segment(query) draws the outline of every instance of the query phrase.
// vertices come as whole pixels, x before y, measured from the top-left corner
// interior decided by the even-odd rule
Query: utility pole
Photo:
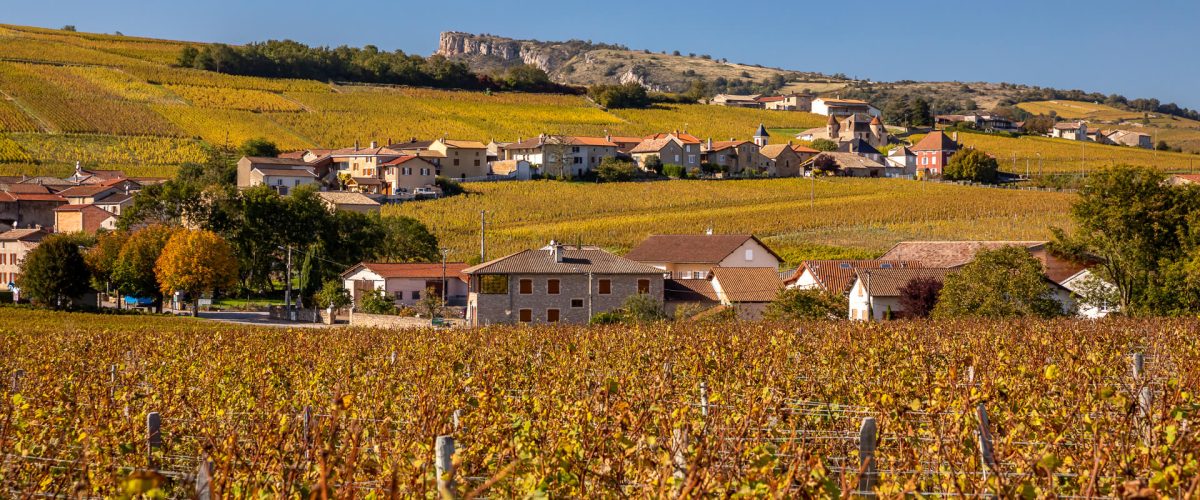
[[[486,211],[481,209],[481,232],[480,253],[481,263],[487,261],[486,256]]]
[[[442,309],[444,310],[447,303],[446,299],[447,291],[447,280],[446,276],[447,272],[447,256],[448,248],[442,248],[442,276],[441,289]]]
[[[285,307],[288,312],[289,319],[291,319],[293,314],[291,297],[292,293],[292,247],[287,245],[286,271]]]

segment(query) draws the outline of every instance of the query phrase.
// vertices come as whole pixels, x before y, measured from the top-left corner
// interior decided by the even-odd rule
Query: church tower
[[[840,140],[840,130],[841,126],[839,122],[835,116],[831,114],[828,118],[827,123],[827,130],[829,139],[836,142]]]
[[[762,147],[768,145],[769,136],[763,124],[760,123],[757,131],[753,137],[753,141],[757,146]]]
[[[870,142],[872,146],[879,147],[885,146],[888,142],[887,132],[878,116],[874,116],[870,122],[869,125],[872,137]]]

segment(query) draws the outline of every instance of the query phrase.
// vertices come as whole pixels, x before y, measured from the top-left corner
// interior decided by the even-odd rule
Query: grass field
[[[992,496],[999,498],[1122,497],[1119,488],[1132,479],[1178,499],[1195,494],[1200,439],[1191,427],[1200,415],[1195,395],[1200,383],[1200,354],[1194,321],[1157,320],[953,322],[684,323],[596,327],[492,327],[482,330],[268,329],[182,318],[57,313],[0,307],[0,420],[3,424],[1,488],[13,499],[68,496],[173,498],[192,497],[199,463],[209,461],[213,498],[437,498],[434,444],[439,435],[454,438],[454,498],[538,498],[849,498],[860,473],[859,432],[866,417],[876,423],[874,466],[881,473],[871,488],[882,498]],[[978,436],[981,428],[992,450],[990,471],[984,474]],[[148,445],[147,418],[158,414],[160,445]],[[1131,353],[1146,354],[1141,378],[1131,376]]]
[[[415,217],[427,224],[452,251],[449,258],[463,261],[479,254],[479,211],[488,211],[488,254],[491,258],[545,244],[550,240],[596,244],[622,254],[650,234],[700,233],[710,226],[718,233],[752,233],[762,237],[792,264],[802,259],[878,255],[898,241],[912,239],[1047,239],[1050,226],[1071,227],[1066,210],[1075,195],[1064,193],[1024,191],[883,179],[824,178],[815,181],[800,178],[726,181],[672,181],[633,183],[594,184],[551,181],[468,184],[468,195],[385,207],[384,213]],[[815,201],[810,208],[810,191],[815,190]]]
[[[1088,142],[1033,136],[1024,136],[1013,138],[996,135],[959,132],[959,139],[964,145],[977,148],[997,158],[1001,170],[1025,175],[1027,167],[1032,174],[1047,173],[1074,173],[1091,171],[1119,164],[1144,165],[1171,171],[1194,171],[1200,168],[1200,155],[1149,150],[1122,146],[1105,145]],[[921,135],[914,135],[908,139],[914,142],[921,140]]]

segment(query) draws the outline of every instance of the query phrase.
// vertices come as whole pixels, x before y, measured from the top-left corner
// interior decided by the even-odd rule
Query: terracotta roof
[[[607,147],[617,147],[617,144],[603,137],[570,136],[565,138],[565,142],[570,145],[602,146]]]
[[[112,191],[116,190],[112,186],[96,185],[83,185],[81,186],[75,186],[67,188],[59,192],[58,194],[64,197],[80,197],[93,196],[108,191]]]
[[[270,176],[293,177],[317,177],[316,173],[309,168],[280,168],[256,167],[252,169],[258,171],[264,175]]]
[[[792,148],[794,152],[801,153],[817,154],[821,152],[812,148],[801,145],[793,145]]]
[[[664,301],[692,302],[715,302],[719,300],[713,286],[712,282],[707,279],[669,279],[664,281]]]
[[[545,137],[540,136],[513,143],[503,146],[503,149],[511,149],[515,150],[524,149],[537,149],[542,147],[550,140],[561,140],[561,144],[565,145],[588,146],[611,147],[618,147],[618,144],[603,137],[569,136],[551,136]]]
[[[278,157],[243,157],[243,159],[249,160],[252,166],[255,165],[286,165],[301,166],[309,164],[301,159]]]
[[[659,133],[648,136],[644,139],[656,139],[665,138],[669,136],[674,136],[684,143],[701,143],[700,139],[692,135],[685,132],[682,133],[675,132],[671,133]]]
[[[323,200],[336,205],[366,205],[379,206],[378,202],[361,193],[338,191],[331,191],[327,192],[319,192],[315,194]]]
[[[783,283],[775,269],[758,267],[753,268],[741,267],[713,267],[712,272],[712,279],[716,282],[714,288],[719,287],[727,300],[733,303],[756,302],[771,302],[777,297],[779,290],[783,288]]]
[[[767,102],[775,102],[784,100],[786,98],[783,96],[771,96],[767,97],[760,97],[754,100],[758,102],[766,103]]]
[[[899,268],[922,268],[920,261],[854,260],[812,260],[804,261],[794,274],[784,281],[789,284],[797,282],[807,269],[823,290],[833,293],[847,293],[856,278],[858,271],[864,269]]]
[[[953,151],[957,151],[961,146],[943,132],[939,131],[933,131],[928,134],[917,143],[911,150],[916,152],[923,151],[941,151],[946,150]]]
[[[708,151],[719,151],[730,148],[735,148],[745,144],[751,144],[751,141],[741,140],[732,140],[728,141],[713,141],[712,146],[705,149]]]
[[[23,228],[19,229],[11,229],[0,233],[0,241],[38,241],[50,233],[42,229],[30,228]]]
[[[863,269],[858,272],[857,279],[862,279],[870,296],[877,297],[896,297],[900,296],[899,290],[913,280],[920,278],[931,278],[939,280],[944,280],[946,276],[952,273],[954,269],[938,268],[907,268],[905,269]]]
[[[371,186],[384,184],[382,180],[377,178],[371,177],[352,177],[351,180],[357,185],[371,185]]]
[[[373,148],[353,148],[355,147],[337,149],[330,152],[330,156],[391,156],[403,154],[402,152],[386,146],[381,146]]]
[[[687,234],[685,235],[651,235],[627,253],[625,258],[640,262],[689,263],[718,264],[748,241],[756,242],[779,260],[783,260],[754,235]]]
[[[279,158],[290,159],[302,159],[309,152],[306,150],[301,150],[299,151],[295,151],[283,153],[278,155]]]
[[[481,142],[464,140],[443,140],[442,142],[448,146],[453,148],[470,149],[486,149],[487,146]]]
[[[882,256],[880,260],[920,261],[925,267],[938,268],[948,268],[961,266],[970,262],[978,252],[985,250],[993,250],[1009,246],[1018,246],[1033,250],[1044,248],[1046,241],[905,241],[896,244]]]
[[[398,166],[414,160],[418,160],[425,163],[430,166],[434,166],[433,164],[425,160],[418,156],[414,155],[403,155],[378,165],[383,166]]]
[[[660,151],[669,144],[676,142],[671,138],[660,138],[656,139],[646,139],[630,150],[630,153],[652,153]]]
[[[1184,183],[1200,183],[1200,174],[1175,174],[1170,177]]]
[[[561,263],[555,260],[549,247],[520,252],[464,269],[465,274],[580,274],[584,273],[605,274],[645,274],[660,275],[664,273],[661,269],[620,257],[596,247],[586,246],[560,245]]]
[[[784,151],[789,151],[796,152],[787,144],[770,144],[760,148],[760,153],[769,158],[774,159],[778,158]]]
[[[640,137],[628,136],[609,136],[608,139],[610,142],[617,143],[638,143],[644,139]]]
[[[116,179],[125,177],[124,172],[120,170],[107,170],[97,169],[93,170],[89,169],[81,169],[80,173],[87,175],[105,179]]]
[[[396,278],[411,278],[440,279],[443,275],[443,265],[439,263],[375,263],[363,262],[342,273],[343,278],[347,277],[360,269],[367,269],[385,279]],[[445,268],[445,276],[449,279],[466,279],[462,272],[468,265],[461,262],[447,262]]]
[[[19,201],[29,201],[33,202],[42,201],[46,201],[66,203],[66,199],[57,194],[43,193],[18,193],[0,192],[0,201],[14,202]]]

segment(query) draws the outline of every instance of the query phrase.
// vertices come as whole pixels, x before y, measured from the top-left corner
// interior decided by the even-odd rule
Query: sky
[[[410,1],[364,0],[213,0],[204,2],[112,0],[0,0],[0,22],[56,28],[70,24],[79,30],[194,41],[242,43],[272,39],[292,39],[312,45],[367,45],[425,55],[435,52],[440,31],[487,33],[521,39],[558,40],[576,39],[623,44],[632,48],[706,54],[736,62],[852,76],[869,80],[972,81],[1007,82],[1153,98],[1195,109],[1200,107],[1200,0],[1168,0],[1067,2],[1055,0],[963,1],[922,0],[834,2],[758,0],[750,3],[701,0],[683,2],[543,0],[489,2],[458,0]]]

